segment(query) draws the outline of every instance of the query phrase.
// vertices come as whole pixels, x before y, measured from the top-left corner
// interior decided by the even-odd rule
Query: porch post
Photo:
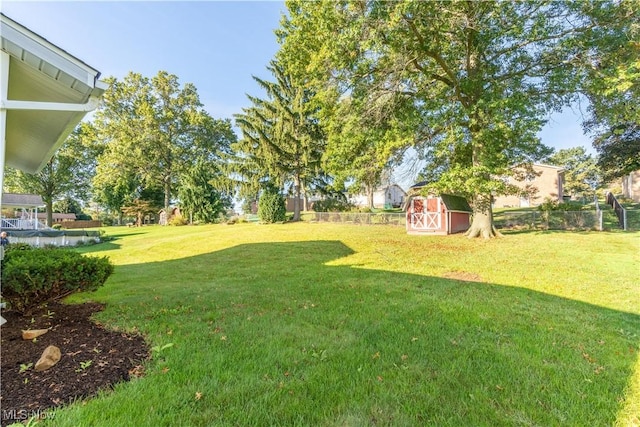
[[[7,109],[0,107],[0,196],[3,191],[3,184],[5,161],[6,133],[6,125]],[[9,69],[10,55],[3,51],[0,54],[0,105],[4,104],[8,93]],[[1,209],[1,196],[0,198],[0,211]]]
[[[0,107],[0,217],[1,219],[2,200],[4,171],[5,165],[6,130],[6,109]],[[0,55],[0,102],[3,103],[7,96],[8,90],[9,64],[10,60],[9,54],[1,50]],[[0,315],[0,325],[4,324],[7,321]],[[0,256],[4,256],[3,248],[0,248]],[[1,289],[1,281],[0,283],[0,291]]]

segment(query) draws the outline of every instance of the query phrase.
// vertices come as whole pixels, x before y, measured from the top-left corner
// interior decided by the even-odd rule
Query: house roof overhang
[[[86,114],[97,107],[107,85],[98,79],[101,73],[5,15],[0,14],[0,71],[0,111],[2,115],[2,130],[5,143],[5,164],[29,173],[36,173],[42,168]]]
[[[1,204],[2,207],[25,208],[32,208],[45,207],[45,203],[40,195],[29,194],[2,193]]]

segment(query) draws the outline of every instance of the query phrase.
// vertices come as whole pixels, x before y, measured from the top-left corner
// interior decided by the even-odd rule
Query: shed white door
[[[411,202],[411,225],[413,229],[432,230],[439,230],[441,227],[441,202],[440,198],[424,199],[414,198]]]

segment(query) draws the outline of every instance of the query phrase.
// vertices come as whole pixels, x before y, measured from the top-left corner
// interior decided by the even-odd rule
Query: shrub
[[[270,191],[265,191],[260,198],[258,208],[258,216],[261,222],[268,223],[284,222],[286,219],[286,210],[284,198],[278,193]]]
[[[183,226],[188,224],[187,220],[183,217],[178,215],[176,215],[172,217],[168,223],[168,225],[173,226]]]
[[[34,247],[29,244],[25,243],[10,243],[6,246],[5,253],[6,254],[12,251],[24,251],[36,249]]]
[[[344,212],[353,209],[353,205],[348,202],[348,201],[335,198],[328,198],[326,199],[317,201],[313,203],[313,210],[316,212]]]
[[[14,247],[8,250],[2,263],[1,277],[3,298],[18,312],[27,313],[41,304],[58,299],[75,292],[97,290],[113,272],[113,266],[107,257],[87,257],[68,249],[49,249],[35,248],[28,250],[19,250]]]

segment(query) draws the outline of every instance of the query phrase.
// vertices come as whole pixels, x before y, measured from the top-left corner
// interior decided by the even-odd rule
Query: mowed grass
[[[399,227],[296,223],[279,225],[248,224],[184,227],[107,228],[114,240],[83,249],[87,254],[108,255],[116,265],[115,273],[98,292],[76,295],[70,302],[96,300],[108,305],[95,319],[110,328],[143,334],[154,350],[144,376],[56,412],[48,426],[201,426],[234,425],[361,426],[378,425],[401,426],[599,426],[640,424],[640,233],[560,232],[515,233],[494,241],[469,240],[462,236],[409,236]]]

